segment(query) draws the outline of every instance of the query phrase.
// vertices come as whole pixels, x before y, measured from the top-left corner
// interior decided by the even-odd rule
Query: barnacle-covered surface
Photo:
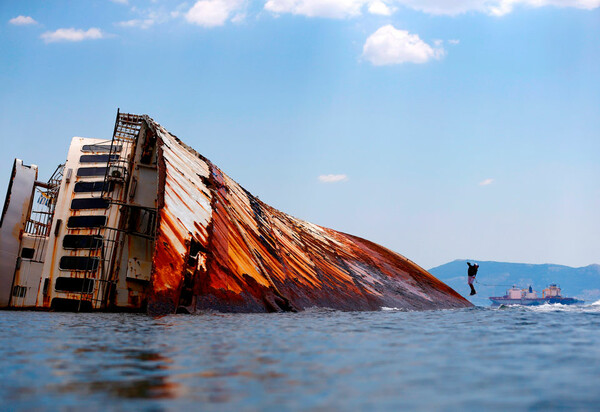
[[[159,215],[154,257],[149,312],[154,314],[171,313],[184,307],[187,311],[212,310],[227,312],[254,312],[300,310],[311,307],[325,307],[343,310],[377,310],[382,307],[422,309],[465,307],[471,304],[452,289],[406,258],[372,242],[306,222],[276,210],[253,196],[214,165],[157,124],[152,122],[159,138]]]

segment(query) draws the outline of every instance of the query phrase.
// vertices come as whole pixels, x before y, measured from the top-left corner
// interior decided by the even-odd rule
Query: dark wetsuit
[[[468,266],[469,266],[468,271],[468,283],[471,289],[471,291],[470,295],[472,295],[476,294],[475,287],[474,289],[473,283],[475,282],[475,278],[477,274],[478,269],[478,265],[473,265],[469,262],[467,262]]]

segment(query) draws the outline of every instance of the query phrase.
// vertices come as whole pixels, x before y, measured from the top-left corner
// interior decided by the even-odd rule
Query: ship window
[[[84,215],[80,216],[73,216],[68,218],[67,227],[72,229],[75,228],[94,228],[101,227],[105,226],[107,218],[106,216],[88,215],[89,216]]]
[[[97,270],[99,263],[99,257],[71,256],[64,256],[60,258],[59,268],[62,270],[70,270],[89,271],[93,271]]]
[[[81,151],[86,152],[105,152],[109,153],[112,151],[113,153],[116,152],[121,152],[122,148],[122,145],[117,145],[111,146],[110,144],[94,144],[92,145],[83,145]],[[112,150],[111,149],[112,146]]]
[[[78,299],[53,298],[51,302],[51,309],[55,311],[78,312],[88,312],[92,311],[92,305],[90,301]]]
[[[102,154],[98,155],[81,155],[80,158],[80,163],[92,163],[99,162],[106,163],[110,161],[114,161],[119,159],[120,156],[115,154]]]
[[[75,210],[86,209],[104,209],[108,208],[109,204],[108,199],[98,198],[78,198],[71,201],[71,209]]]
[[[144,208],[136,207],[131,207],[129,211],[128,224],[128,231],[135,234],[139,234],[153,236],[156,217],[156,212],[152,210]]]
[[[35,253],[35,249],[33,248],[29,248],[23,247],[21,251],[21,257],[24,259],[33,259]]]
[[[82,167],[77,170],[77,176],[80,177],[103,176],[105,176],[107,168],[105,167]]]
[[[68,249],[98,249],[101,247],[103,239],[102,236],[94,235],[65,235],[63,239],[63,248]]]
[[[90,182],[84,182],[83,181],[75,183],[74,192],[78,193],[89,192],[102,192],[100,191],[111,192],[114,188],[114,182],[106,182],[102,181]]]
[[[65,277],[57,277],[55,285],[55,290],[59,291],[81,293],[91,293],[94,288],[94,280],[92,279],[75,278]]]
[[[13,289],[13,296],[16,297],[22,298],[25,297],[27,290],[27,288],[22,286],[14,286]]]

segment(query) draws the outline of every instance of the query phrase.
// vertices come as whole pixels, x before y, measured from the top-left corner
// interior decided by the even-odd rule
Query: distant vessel
[[[525,289],[521,289],[514,286],[512,288],[508,289],[506,295],[499,297],[488,297],[492,302],[492,306],[509,305],[518,305],[533,306],[545,304],[554,304],[559,303],[565,305],[581,304],[585,301],[569,297],[562,297],[560,287],[555,284],[550,284],[547,288],[542,291],[542,297],[538,297],[537,293],[531,286]]]

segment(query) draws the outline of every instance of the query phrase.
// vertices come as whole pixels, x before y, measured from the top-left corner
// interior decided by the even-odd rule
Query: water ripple
[[[82,314],[23,312],[2,312],[0,319],[0,393],[3,409],[118,409],[169,410],[173,409],[236,410],[329,410],[333,409],[490,410],[594,409],[600,400],[599,340],[600,305],[579,308],[555,307],[487,309],[473,308],[449,311],[412,312],[391,310],[353,313],[314,309],[299,314],[223,314],[207,313],[197,316],[175,315],[157,319],[135,314]]]

